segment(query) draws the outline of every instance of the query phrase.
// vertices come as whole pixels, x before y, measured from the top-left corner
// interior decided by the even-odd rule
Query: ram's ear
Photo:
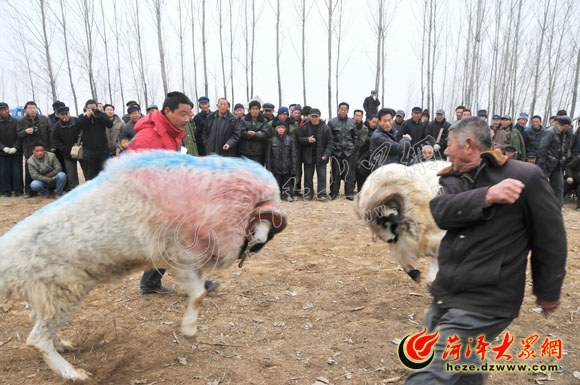
[[[404,196],[401,190],[397,187],[391,187],[386,187],[381,189],[371,196],[363,209],[366,216],[367,220],[374,221],[378,217],[388,213],[390,209],[396,209],[398,213],[397,217],[400,217],[404,210]]]
[[[271,231],[275,234],[279,233],[284,230],[287,225],[287,213],[276,203],[268,201],[269,202],[262,202],[258,204],[251,215],[247,229],[248,234],[256,223],[262,221],[267,221],[271,223]]]

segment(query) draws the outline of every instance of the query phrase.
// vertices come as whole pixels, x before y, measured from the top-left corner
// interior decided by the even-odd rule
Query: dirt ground
[[[76,350],[63,355],[73,364],[94,374],[88,384],[290,384],[314,384],[318,378],[332,384],[402,384],[409,373],[398,360],[396,340],[415,332],[430,302],[426,285],[414,283],[391,258],[386,244],[373,241],[369,231],[353,214],[352,202],[340,198],[332,202],[304,202],[282,203],[289,215],[289,227],[240,269],[236,266],[212,274],[210,278],[221,280],[221,287],[204,301],[200,315],[200,330],[195,340],[188,340],[178,333],[186,297],[177,287],[175,292],[164,296],[140,294],[138,290],[139,274],[129,276],[118,282],[99,286],[88,296],[60,335],[76,345]],[[558,363],[562,370],[549,376],[545,373],[492,373],[487,384],[580,384],[573,371],[580,371],[580,314],[574,312],[580,308],[579,238],[580,212],[574,211],[575,203],[567,202],[564,216],[568,233],[568,265],[561,307],[547,319],[532,310],[537,307],[529,284],[519,318],[507,328],[516,339],[509,352],[520,363]],[[65,382],[49,369],[37,352],[25,346],[25,340],[32,327],[26,302],[11,300],[0,306],[0,384],[60,384]],[[24,199],[10,198],[0,200],[0,233],[6,232],[16,223],[47,203],[43,198]],[[539,358],[525,361],[516,358],[521,346],[520,341],[535,333],[539,334],[540,340],[561,338],[563,345],[563,359],[540,358],[540,341],[535,344]],[[170,278],[163,283],[172,285]]]

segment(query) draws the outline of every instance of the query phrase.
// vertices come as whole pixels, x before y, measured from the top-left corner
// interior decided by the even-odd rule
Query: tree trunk
[[[229,16],[230,38],[230,72],[231,98],[231,102],[233,106],[235,103],[235,92],[234,78],[233,55],[233,47],[234,43],[233,24],[232,17],[233,9],[232,0],[229,0]]]
[[[104,8],[103,0],[101,0],[100,4],[102,25],[103,25],[102,31],[100,33],[104,44],[106,64],[107,76],[108,94],[110,103],[114,102],[113,98],[110,65],[109,54],[107,32],[108,28],[104,12]]]
[[[136,36],[138,52],[139,66],[139,71],[141,79],[141,83],[143,88],[145,106],[149,106],[148,93],[148,88],[146,76],[146,72],[145,68],[141,37],[142,36],[140,28],[139,5],[139,1],[135,0],[135,20]]]
[[[203,56],[204,78],[204,89],[206,97],[209,93],[209,88],[207,70],[207,52],[206,45],[207,41],[206,34],[206,17],[205,6],[206,2],[202,0],[202,52]]]
[[[194,74],[193,85],[196,103],[195,104],[197,107],[197,100],[199,99],[197,85],[197,58],[195,46],[195,17],[197,8],[195,6],[196,3],[195,0],[191,0],[190,4],[191,16],[191,21],[192,43],[192,49],[194,69]]]
[[[72,69],[70,59],[68,38],[68,34],[66,20],[66,16],[64,10],[64,0],[60,0],[61,19],[58,21],[61,27],[63,32],[65,53],[67,65],[67,69],[71,90],[73,97],[75,109],[75,112],[77,116],[79,115],[78,110],[78,102],[77,98],[76,91],[72,75]]]
[[[219,29],[219,36],[220,50],[222,77],[223,93],[223,97],[227,98],[227,87],[225,73],[225,63],[223,47],[223,23],[222,0],[218,0],[218,13],[219,23],[218,21]]]
[[[511,90],[510,95],[510,111],[515,114],[515,99],[517,91],[516,90],[517,85],[518,65],[519,54],[520,36],[521,10],[523,2],[522,0],[519,0],[518,7],[518,11],[515,30],[515,44],[513,58],[514,63],[512,71],[513,75]]]
[[[122,105],[125,106],[124,92],[122,76],[121,70],[120,53],[119,43],[120,41],[120,36],[118,26],[118,22],[117,1],[115,0],[113,2],[113,10],[115,22],[115,35],[116,47],[117,65],[117,69],[119,81],[121,97],[122,101]],[[72,78],[71,81],[72,83]]]
[[[278,85],[278,93],[279,99],[278,106],[282,106],[282,91],[281,82],[280,59],[281,54],[280,47],[280,0],[276,0],[276,13],[275,11],[276,19],[276,65]]]
[[[424,86],[425,70],[424,72],[425,64],[425,50],[426,42],[427,20],[426,21],[427,13],[427,0],[423,0],[423,7],[422,13],[423,11],[422,30],[422,37],[421,58],[420,56],[421,66],[420,84],[421,90],[421,106],[425,105],[424,104],[424,97],[425,91]]]
[[[185,55],[184,48],[185,32],[183,24],[182,13],[182,0],[178,0],[179,25],[179,30],[178,34],[180,51],[180,57],[181,87],[181,91],[185,93],[186,88],[185,87],[185,78],[184,57]]]
[[[57,100],[56,83],[52,68],[52,62],[50,54],[49,44],[47,32],[47,24],[45,8],[45,0],[40,0],[40,7],[42,19],[43,40],[43,44],[45,53],[45,57],[47,65],[47,69],[52,96],[53,102]]]
[[[328,77],[327,88],[328,104],[329,114],[328,119],[332,118],[332,30],[333,32],[332,24],[332,20],[334,8],[333,4],[334,0],[326,0],[327,9],[328,13],[327,28],[328,37],[327,35],[328,62]]]
[[[580,43],[576,48],[577,53],[577,57],[575,71],[573,86],[572,98],[571,102],[570,115],[571,118],[574,118],[576,104],[577,102],[578,88],[579,84],[580,66]]]
[[[339,16],[338,20],[337,43],[337,53],[335,73],[335,92],[336,110],[338,110],[339,98],[339,82],[340,66],[339,68],[340,62],[340,56],[342,37],[343,29],[342,25],[343,7],[343,0],[338,0],[338,7]]]
[[[546,30],[547,26],[548,16],[550,4],[550,0],[546,0],[543,15],[541,26],[540,35],[540,41],[538,47],[536,51],[536,55],[535,68],[533,77],[534,81],[532,99],[531,105],[529,111],[530,116],[533,116],[535,113],[535,109],[537,98],[538,87],[540,72],[540,64],[542,59],[543,45]]]
[[[251,0],[252,4],[252,34],[251,47],[250,68],[251,66],[250,75],[250,93],[253,97],[254,95],[254,66],[255,60],[254,62],[255,44],[255,30],[257,19],[256,20],[255,9],[255,0]]]
[[[162,16],[161,11],[164,6],[161,2],[161,0],[154,0],[154,5],[155,15],[157,34],[160,62],[162,82],[165,96],[168,92],[168,87],[167,74],[165,62],[165,56],[163,43],[162,28]]]
[[[305,47],[305,35],[306,17],[307,19],[306,10],[306,0],[302,0],[301,3],[301,57],[302,75],[303,95],[303,99],[304,105],[307,105],[306,76],[306,70]]]

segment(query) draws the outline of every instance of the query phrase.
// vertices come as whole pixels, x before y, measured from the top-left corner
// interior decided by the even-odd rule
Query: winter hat
[[[63,106],[59,106],[56,111],[57,114],[65,114],[69,112],[69,107],[68,107],[64,105]]]
[[[140,107],[137,105],[132,105],[127,109],[127,113],[130,114],[135,111],[140,111]]]
[[[400,109],[396,111],[396,116],[406,117],[405,116],[405,111],[401,109]]]
[[[300,104],[296,104],[294,107],[294,110],[298,110],[302,112],[302,106]]]
[[[264,111],[270,111],[274,110],[275,106],[273,104],[269,103],[265,103],[263,106]]]
[[[8,104],[4,102],[0,102],[0,109],[7,108],[9,108]]]
[[[198,103],[209,103],[210,101],[210,100],[207,96],[203,96],[198,99]]]
[[[289,115],[289,109],[286,107],[282,107],[284,106],[280,107],[279,107],[278,111],[278,115],[283,114]]]
[[[284,126],[287,130],[288,126],[287,123],[284,121],[278,121],[275,126],[275,128],[279,127],[280,126]]]
[[[240,108],[244,109],[244,108],[243,104],[239,103],[237,103],[236,105],[235,103],[234,110],[234,111]]]
[[[317,115],[315,116],[320,116],[321,114],[320,110],[318,108],[315,108],[311,109],[309,116],[310,114],[310,116]]]
[[[419,107],[413,107],[412,109],[412,113],[422,113],[422,109]]]
[[[487,117],[488,115],[488,114],[487,110],[483,109],[479,110],[478,109],[477,116],[480,117]]]
[[[438,109],[436,112],[437,115],[445,115],[445,110],[441,109]]]

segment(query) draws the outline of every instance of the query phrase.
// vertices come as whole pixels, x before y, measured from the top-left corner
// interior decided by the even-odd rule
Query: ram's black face
[[[399,235],[398,229],[400,222],[400,216],[397,211],[394,207],[388,215],[377,216],[375,220],[376,226],[374,226],[375,233],[379,238],[388,243],[397,243]]]

